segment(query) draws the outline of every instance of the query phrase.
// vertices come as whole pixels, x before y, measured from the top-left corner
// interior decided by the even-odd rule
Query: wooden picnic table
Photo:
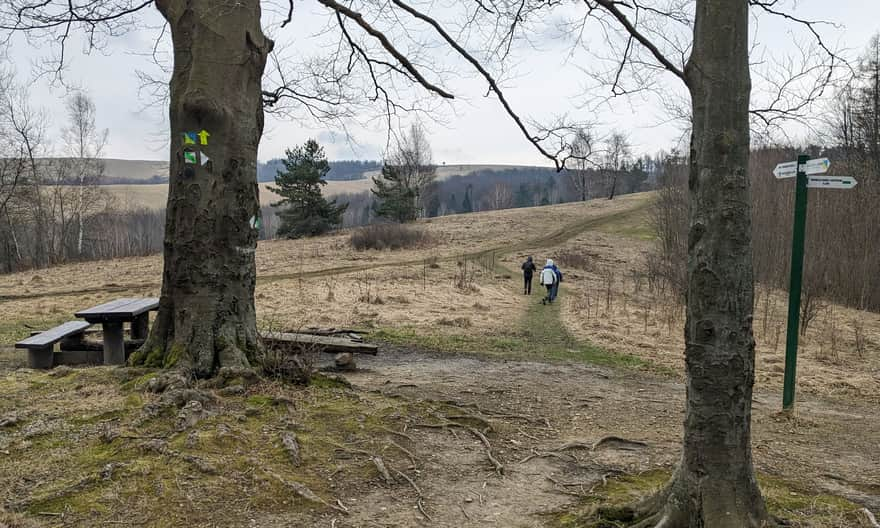
[[[104,364],[113,365],[124,364],[126,359],[124,346],[123,323],[131,322],[131,339],[146,339],[149,329],[149,312],[157,310],[159,305],[159,298],[122,298],[77,312],[74,316],[85,319],[89,323],[102,325],[103,333],[103,344]]]

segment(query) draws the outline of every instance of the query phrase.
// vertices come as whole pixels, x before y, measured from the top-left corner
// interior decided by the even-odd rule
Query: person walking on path
[[[559,287],[563,279],[562,273],[552,260],[548,259],[548,260],[555,275],[555,280],[552,289],[550,302],[554,301],[558,295]]]
[[[528,256],[526,260],[521,267],[523,272],[524,286],[524,295],[531,295],[531,290],[533,275],[537,269],[533,261],[532,256]]]
[[[557,276],[554,263],[553,263],[552,259],[547,259],[545,267],[542,270],[540,276],[541,284],[546,287],[547,295],[542,300],[542,304],[552,303],[554,297],[553,296],[554,287],[557,282]]]

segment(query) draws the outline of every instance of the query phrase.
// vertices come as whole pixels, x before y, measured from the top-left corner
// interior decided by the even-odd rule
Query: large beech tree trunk
[[[220,367],[248,367],[259,347],[254,304],[256,231],[252,220],[259,217],[259,199],[256,173],[257,151],[263,128],[261,80],[273,42],[263,35],[260,22],[260,0],[157,0],[156,5],[170,26],[174,50],[174,70],[170,85],[170,181],[165,232],[163,281],[158,315],[145,345],[130,358],[133,364],[189,368],[198,376],[210,376]],[[186,132],[198,133],[207,132],[187,143],[184,139]]]
[[[692,100],[693,123],[689,173],[690,207],[686,341],[687,398],[682,457],[668,488],[644,505],[651,515],[636,526],[669,528],[747,528],[771,525],[754,475],[750,438],[752,389],[754,380],[753,285],[748,165],[749,157],[749,103],[751,86],[748,59],[748,0],[697,0],[693,50],[685,72]]]

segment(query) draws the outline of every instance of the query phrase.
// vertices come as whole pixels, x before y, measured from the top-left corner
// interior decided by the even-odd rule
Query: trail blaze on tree
[[[260,24],[260,0],[241,0],[230,4],[204,0],[157,0],[156,5],[169,24],[174,48],[174,69],[170,87],[171,170],[165,234],[164,269],[159,312],[145,345],[131,357],[131,364],[191,367],[196,375],[209,376],[219,367],[248,367],[259,347],[254,302],[256,245],[258,234],[253,221],[259,217],[259,196],[256,175],[257,151],[264,123],[260,83],[273,42],[264,36]],[[196,134],[196,141],[187,140],[187,132]]]

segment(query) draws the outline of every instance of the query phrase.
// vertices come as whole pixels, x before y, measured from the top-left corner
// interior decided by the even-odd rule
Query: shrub
[[[555,257],[556,262],[561,266],[565,268],[573,268],[585,270],[590,270],[591,257],[586,253],[572,249],[565,249],[558,252]]]
[[[393,250],[425,247],[433,243],[433,237],[424,229],[420,227],[389,223],[371,225],[355,230],[350,237],[351,246],[356,250],[361,251],[370,249],[385,250]]]

